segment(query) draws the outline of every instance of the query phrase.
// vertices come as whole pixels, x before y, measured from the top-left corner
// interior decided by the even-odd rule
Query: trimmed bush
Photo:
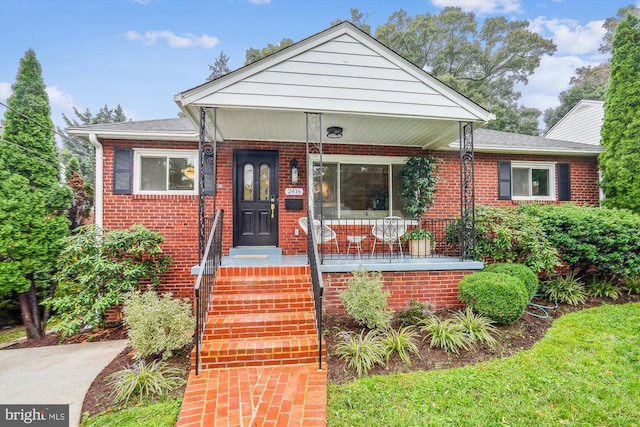
[[[497,263],[488,265],[484,269],[485,272],[500,273],[508,274],[508,275],[516,277],[522,281],[527,289],[530,301],[537,292],[539,288],[539,281],[537,275],[528,267],[526,265],[514,263]]]
[[[512,323],[521,317],[528,302],[528,292],[523,282],[519,278],[502,273],[480,272],[465,277],[459,283],[459,298],[479,314],[486,316],[498,323],[503,324]]]
[[[352,317],[360,324],[372,329],[386,330],[390,327],[394,312],[387,307],[387,300],[389,296],[389,292],[381,290],[383,286],[381,273],[373,273],[369,274],[366,268],[361,267],[353,272],[353,276],[349,281],[347,289],[340,292],[340,298],[348,314]]]
[[[192,341],[195,324],[195,318],[191,313],[191,309],[188,303],[172,298],[172,293],[165,293],[160,299],[155,291],[147,291],[143,293],[133,292],[128,295],[123,307],[124,322],[128,327],[128,333],[132,346],[138,353],[139,357],[146,357],[160,355],[163,360],[172,357],[174,350],[180,349]]]
[[[578,277],[582,277],[594,266],[598,271],[598,275],[612,277],[616,276],[629,277],[640,273],[640,216],[631,212],[623,210],[577,206],[573,204],[547,205],[528,204],[518,206],[518,211],[537,216],[550,242],[558,249],[563,261],[569,264]]]

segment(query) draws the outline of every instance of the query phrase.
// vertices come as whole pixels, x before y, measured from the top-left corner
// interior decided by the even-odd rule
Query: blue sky
[[[349,20],[351,8],[357,8],[370,17],[365,21],[374,29],[386,22],[391,14],[401,8],[411,16],[427,13],[438,13],[445,6],[460,6],[465,10],[475,12],[480,23],[486,17],[500,15],[512,20],[528,20],[533,30],[554,41],[559,47],[553,57],[545,57],[528,84],[518,88],[522,93],[521,104],[542,109],[558,106],[557,93],[567,88],[576,67],[601,63],[606,60],[597,50],[604,32],[602,24],[606,18],[614,16],[619,8],[634,3],[640,6],[640,0],[414,0],[408,1],[368,0],[0,0],[0,102],[5,102],[11,91],[20,60],[28,48],[34,49],[43,69],[43,77],[49,94],[54,124],[62,126],[61,113],[72,116],[72,106],[95,113],[105,104],[113,107],[120,103],[129,119],[140,120],[176,117],[178,109],[173,100],[174,95],[204,82],[214,61],[222,51],[230,57],[229,68],[236,69],[244,63],[246,50],[279,43],[284,37],[298,41],[329,27],[332,20]],[[0,105],[0,114],[4,115],[5,108]]]

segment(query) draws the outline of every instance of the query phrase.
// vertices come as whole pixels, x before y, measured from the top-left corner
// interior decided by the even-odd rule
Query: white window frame
[[[199,171],[198,150],[165,150],[138,148],[134,148],[134,169],[133,173],[134,177],[134,194],[146,194],[169,195],[197,195],[199,186]],[[161,157],[174,158],[189,158],[194,160],[194,190],[167,190],[157,191],[141,190],[141,161],[142,157]]]
[[[393,165],[405,165],[408,157],[392,156],[374,156],[352,155],[322,155],[323,164],[327,163],[348,164],[381,165],[389,166],[391,172]],[[337,225],[344,224],[354,223],[367,218],[341,218],[341,209],[338,205],[338,219],[327,219],[326,223],[330,225],[333,224]],[[313,186],[313,177],[311,173],[308,180],[308,202],[311,207],[315,206]],[[393,192],[391,191],[393,176],[389,172],[389,211],[393,213]],[[310,154],[309,157],[310,164],[313,165],[321,160],[319,154]],[[340,187],[340,167],[338,167],[338,192]],[[338,198],[341,196],[338,193]]]
[[[511,161],[511,186],[512,200],[518,200],[533,201],[537,200],[554,201],[557,199],[556,186],[556,162],[538,162],[516,161]],[[549,196],[534,196],[530,194],[529,196],[517,196],[515,195],[513,186],[515,181],[513,171],[514,168],[524,168],[529,169],[529,188],[531,193],[533,186],[531,174],[531,169],[545,169],[549,171],[549,186],[550,192]]]

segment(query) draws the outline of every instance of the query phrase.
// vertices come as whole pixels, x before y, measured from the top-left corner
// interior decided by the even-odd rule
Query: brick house
[[[477,205],[509,206],[532,199],[550,203],[569,201],[587,205],[598,205],[597,156],[601,149],[592,145],[480,129],[493,115],[348,23],[342,23],[224,76],[176,95],[174,99],[186,117],[170,119],[95,125],[67,129],[69,133],[87,140],[96,148],[96,191],[95,216],[97,225],[113,230],[139,223],[166,236],[165,249],[175,261],[161,288],[181,297],[193,297],[194,271],[206,240],[206,220],[221,208],[224,212],[222,240],[223,266],[307,256],[307,237],[299,221],[309,210],[337,235],[321,248],[325,312],[341,311],[337,292],[345,286],[351,272],[360,265],[383,272],[385,283],[391,291],[390,306],[401,309],[411,299],[430,302],[437,307],[457,307],[457,282],[465,275],[483,268],[481,262],[471,261],[447,234],[457,218],[466,216]],[[429,154],[440,160],[435,204],[419,222],[406,217],[397,190],[397,175],[409,155]],[[422,224],[433,231],[435,244],[429,257],[410,257],[406,243],[377,241],[371,229],[389,216],[403,217],[403,231]]]

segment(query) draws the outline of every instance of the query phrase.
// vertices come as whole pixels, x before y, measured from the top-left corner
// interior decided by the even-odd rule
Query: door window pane
[[[141,190],[146,191],[166,191],[167,173],[167,161],[166,157],[141,157]]]
[[[254,168],[252,164],[247,164],[244,166],[243,181],[243,201],[254,201]]]
[[[270,197],[270,181],[271,169],[268,164],[264,164],[260,166],[260,181],[259,200],[264,201],[268,201]]]

